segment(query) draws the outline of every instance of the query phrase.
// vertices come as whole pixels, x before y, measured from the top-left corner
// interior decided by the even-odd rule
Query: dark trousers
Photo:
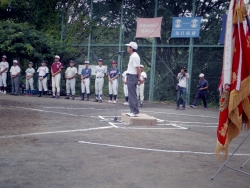
[[[19,92],[19,88],[20,76],[16,76],[15,78],[11,78],[12,86],[12,94],[18,94]]]
[[[140,113],[139,112],[138,107],[138,102],[137,98],[136,87],[138,83],[138,75],[136,74],[129,74],[131,75],[127,75],[127,82],[128,92],[129,102],[130,112],[136,114]]]
[[[183,106],[185,109],[186,99],[186,88],[178,86],[177,97],[176,103],[178,108],[180,104],[180,95],[182,95],[183,103],[182,107]]]
[[[204,108],[207,108],[206,93],[206,91],[203,91],[199,90],[196,94],[193,104],[195,107],[197,103],[200,97],[201,98],[202,98],[204,106]]]

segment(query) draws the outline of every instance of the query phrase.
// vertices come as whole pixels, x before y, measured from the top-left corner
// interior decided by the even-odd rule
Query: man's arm
[[[124,76],[122,76],[122,80],[124,84],[128,84],[127,83]]]
[[[137,66],[136,69],[137,69],[138,81],[140,80],[141,75],[141,71],[140,66]]]
[[[178,73],[177,78],[179,81],[181,74],[181,73]]]
[[[56,75],[60,73],[62,69],[60,67],[59,70],[55,73],[53,74]]]

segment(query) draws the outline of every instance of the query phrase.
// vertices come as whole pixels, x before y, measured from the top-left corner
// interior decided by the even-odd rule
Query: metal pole
[[[119,42],[119,48],[118,50],[119,52],[122,51],[123,35],[123,24],[124,8],[124,0],[122,0],[121,11],[120,25],[120,29]],[[123,54],[123,52],[120,56],[118,53],[118,67],[122,75],[122,61],[121,63]],[[121,81],[121,75],[118,80],[118,85],[120,85]]]
[[[61,48],[63,44],[64,27],[64,5],[62,5],[62,10],[61,15],[62,13],[61,18],[62,16],[61,25],[61,40],[60,38]]]
[[[90,56],[91,52],[91,46],[92,32],[92,23],[91,25],[92,20],[93,6],[93,0],[91,0],[90,13],[89,15],[90,19],[90,27],[89,28],[90,30],[88,42],[88,61],[92,62],[91,61],[91,54]]]
[[[156,47],[157,43],[156,38],[153,38],[152,47],[151,65],[150,78],[149,96],[149,102],[152,102],[154,97],[154,85],[155,73],[155,69],[156,53]],[[155,3],[155,8],[154,17],[157,17],[158,4],[158,0],[156,0]]]
[[[193,57],[193,53],[194,39],[192,38],[190,38],[189,52],[188,65],[188,71],[189,75],[188,86],[187,101],[187,104],[191,103],[190,102],[191,85],[192,75],[192,71]],[[192,7],[192,16],[195,16],[195,0],[193,0]]]

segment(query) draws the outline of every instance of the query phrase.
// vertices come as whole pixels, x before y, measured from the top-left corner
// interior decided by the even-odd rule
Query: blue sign
[[[222,17],[222,26],[220,34],[219,44],[224,45],[224,43],[226,28],[227,16],[225,13]]]
[[[203,17],[173,17],[172,26],[171,38],[194,38],[199,37],[200,33],[200,28],[201,18]]]

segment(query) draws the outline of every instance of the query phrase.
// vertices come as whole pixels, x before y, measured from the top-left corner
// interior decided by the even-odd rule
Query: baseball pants
[[[74,77],[73,79],[67,80],[66,81],[66,88],[67,92],[66,90],[67,94],[68,96],[70,94],[70,90],[71,90],[71,94],[74,95],[75,95],[75,83],[76,81]]]
[[[109,82],[109,94],[112,95],[112,94],[117,95],[118,85],[118,80],[116,79],[112,81],[112,83]]]
[[[16,78],[11,78],[12,86],[12,94],[18,94],[19,92],[19,87],[20,79],[20,75],[18,76],[14,77]]]
[[[38,80],[39,87],[39,91],[42,91],[44,88],[44,91],[47,91],[47,77],[45,78],[42,79],[44,80]]]
[[[83,81],[81,81],[81,87],[82,93],[85,93],[85,89],[87,94],[91,93],[90,92],[90,79],[89,78],[85,78],[83,83]]]
[[[195,107],[197,103],[200,97],[201,98],[202,98],[204,106],[204,108],[207,108],[206,91],[197,90],[199,91],[197,92],[194,100],[193,104]]]
[[[103,94],[103,90],[104,78],[96,78],[95,81],[95,94],[101,96]]]
[[[144,83],[138,86],[137,84],[137,98],[139,101],[139,98],[142,102],[144,99]]]
[[[138,114],[139,113],[138,104],[136,89],[136,87],[138,83],[138,75],[136,74],[130,74],[128,75],[127,76],[127,82],[128,92],[129,102],[130,112],[136,114]]]
[[[128,97],[128,89],[127,84],[124,84],[124,96],[127,97]]]
[[[61,74],[60,73],[58,74],[53,77],[52,78],[52,91],[54,95],[56,90],[57,91],[57,95],[60,95],[60,88]]]
[[[33,77],[28,80],[26,78],[26,90],[30,90],[28,89],[33,90],[34,90],[34,81]]]
[[[5,86],[3,87],[7,87],[7,81],[6,83],[7,79],[7,73],[5,72],[1,74],[0,77],[0,87]]]

